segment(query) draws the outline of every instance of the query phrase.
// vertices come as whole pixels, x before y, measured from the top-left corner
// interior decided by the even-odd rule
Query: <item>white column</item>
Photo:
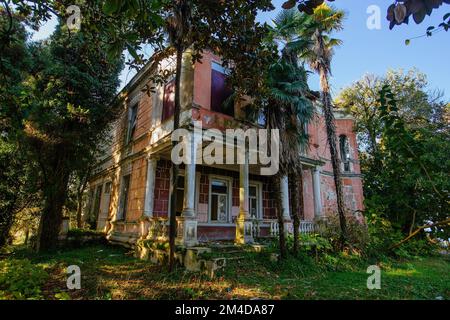
[[[246,149],[245,154],[245,159],[244,164],[240,164],[240,193],[239,191],[240,208],[239,215],[236,220],[236,231],[235,242],[238,244],[253,243],[252,224],[249,213],[249,158],[248,149]]]
[[[293,225],[291,221],[289,203],[289,183],[287,175],[280,178],[280,187],[282,206],[283,222],[284,228],[284,232],[286,236],[289,234],[293,233]]]
[[[288,178],[287,176],[283,176],[280,181],[281,200],[282,200],[283,219],[286,220],[290,220],[289,198],[289,193]]]
[[[191,151],[189,155],[189,159],[185,165],[184,189],[184,193],[183,210],[182,215],[186,217],[191,217],[195,216],[195,209],[194,211],[195,203],[196,169],[196,144],[195,138],[192,138],[190,148],[191,146]]]
[[[249,216],[249,173],[248,152],[245,152],[245,163],[240,165],[240,191],[239,195],[240,205],[240,210],[239,214],[241,218],[248,218]]]
[[[320,170],[317,166],[312,170],[313,182],[313,188],[314,206],[315,218],[320,218],[322,215],[322,210],[321,191],[321,187]]]
[[[146,187],[144,207],[144,215],[148,217],[154,216],[153,215],[154,193],[155,184],[155,180],[157,164],[157,158],[152,157],[147,159],[147,170]]]
[[[187,146],[187,152],[185,160],[184,194],[182,217],[177,217],[177,243],[186,247],[191,247],[197,245],[198,242],[197,237],[197,219],[195,210],[196,163],[197,147],[200,142],[200,137],[197,137],[195,133],[191,132],[189,138],[189,142]]]

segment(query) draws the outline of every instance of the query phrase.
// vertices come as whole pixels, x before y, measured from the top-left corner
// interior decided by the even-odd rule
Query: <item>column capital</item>
[[[146,157],[147,161],[156,161],[160,160],[160,156],[158,155],[153,154],[149,153],[147,153]]]

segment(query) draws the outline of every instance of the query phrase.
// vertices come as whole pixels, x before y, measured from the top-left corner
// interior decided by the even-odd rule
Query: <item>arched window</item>
[[[349,172],[351,171],[350,164],[350,158],[351,160],[350,153],[350,149],[348,139],[349,138],[345,135],[340,135],[339,138],[339,142],[341,159],[343,166],[344,172]]]

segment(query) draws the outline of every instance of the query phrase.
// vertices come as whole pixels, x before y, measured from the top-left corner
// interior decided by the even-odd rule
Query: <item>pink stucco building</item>
[[[169,80],[165,85],[158,85],[155,92],[148,94],[148,88],[153,86],[149,79],[151,74],[157,69],[172,69],[175,62],[169,59],[157,66],[148,65],[139,72],[122,91],[126,98],[122,117],[113,126],[110,137],[90,183],[90,200],[87,215],[94,218],[97,230],[104,230],[109,240],[131,245],[141,238],[167,237],[167,221],[170,199],[171,134],[173,125],[173,97],[174,81]],[[274,234],[277,227],[273,188],[269,176],[262,176],[256,166],[244,164],[236,165],[200,164],[194,156],[190,164],[181,165],[181,172],[177,189],[178,242],[187,246],[210,240],[234,240],[239,243],[250,242],[256,237]],[[240,106],[225,110],[221,102],[229,93],[224,80],[226,76],[218,57],[206,52],[201,62],[192,64],[188,51],[183,58],[181,126],[192,132],[195,124],[201,123],[203,130],[214,128],[221,130],[249,126],[241,117]],[[309,125],[308,132],[311,138],[309,151],[301,157],[304,168],[304,193],[305,213],[301,229],[309,228],[314,220],[335,211],[336,198],[324,123],[319,105],[317,108],[318,117]],[[336,124],[342,163],[342,172],[346,206],[349,211],[363,210],[363,196],[357,145],[352,118],[336,111]],[[289,220],[290,213],[288,181],[286,177],[282,182],[284,216]]]

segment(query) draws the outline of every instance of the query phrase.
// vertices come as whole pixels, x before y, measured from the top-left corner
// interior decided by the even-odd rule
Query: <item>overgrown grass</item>
[[[31,270],[40,270],[30,285],[37,290],[24,295],[14,293],[15,288],[0,280],[0,298],[15,299],[167,299],[240,299],[260,298],[273,299],[450,299],[450,261],[446,256],[398,261],[381,262],[381,290],[368,290],[366,285],[368,275],[366,271],[369,263],[355,256],[347,255],[317,257],[304,254],[296,258],[292,257],[281,263],[270,261],[268,254],[246,253],[244,259],[228,261],[226,269],[220,273],[216,279],[211,280],[203,275],[185,272],[182,268],[170,273],[163,267],[152,266],[149,262],[137,260],[125,249],[118,247],[96,245],[77,249],[63,250],[43,255],[37,255],[24,248],[17,248],[0,262],[0,266],[15,264],[25,265],[25,272],[14,271],[14,268],[9,268],[9,272],[26,284]],[[79,265],[82,277],[80,290],[68,290],[66,284],[68,274],[66,272],[68,265]]]

